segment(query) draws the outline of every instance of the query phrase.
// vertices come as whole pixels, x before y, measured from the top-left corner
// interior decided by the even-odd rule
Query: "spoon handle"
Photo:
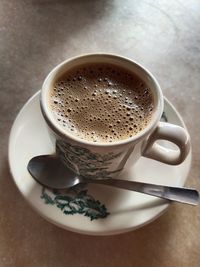
[[[108,178],[110,179],[105,179],[87,180],[86,178],[86,182],[91,183],[101,184],[115,187],[119,188],[126,189],[142,193],[154,196],[161,198],[170,200],[178,202],[192,205],[196,205],[199,204],[199,193],[198,191],[194,189],[177,187],[172,187],[160,185],[144,183],[140,182],[124,180],[114,179],[112,179]]]

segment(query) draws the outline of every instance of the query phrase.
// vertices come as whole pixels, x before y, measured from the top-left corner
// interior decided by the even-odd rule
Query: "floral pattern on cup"
[[[70,144],[61,140],[57,140],[56,143],[56,152],[64,163],[73,171],[78,174],[84,176],[88,178],[96,179],[105,178],[111,178],[111,174],[117,173],[122,170],[110,170],[110,164],[111,166],[113,160],[121,155],[121,153],[115,153],[111,152],[106,154],[93,153],[87,148],[82,147],[73,145]]]
[[[168,119],[165,112],[163,112],[161,117],[161,121],[168,122]]]

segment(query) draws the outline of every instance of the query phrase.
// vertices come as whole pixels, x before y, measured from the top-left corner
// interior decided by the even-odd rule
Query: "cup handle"
[[[179,126],[164,122],[159,122],[158,126],[157,127],[154,132],[150,135],[146,142],[144,143],[142,151],[142,156],[149,158],[168,164],[173,165],[177,165],[183,162],[187,156],[190,150],[191,145],[190,142],[190,137],[186,130],[183,128]],[[166,148],[156,143],[157,140],[166,140],[171,142],[178,146],[178,150]]]

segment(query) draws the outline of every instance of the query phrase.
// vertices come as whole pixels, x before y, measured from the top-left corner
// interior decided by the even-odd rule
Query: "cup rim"
[[[73,57],[68,58],[70,59],[65,60],[52,69],[45,79],[43,83],[40,98],[40,104],[41,110],[46,122],[53,131],[59,136],[65,139],[66,138],[84,145],[96,147],[109,147],[125,145],[129,143],[141,140],[144,136],[149,134],[155,128],[161,117],[163,111],[164,105],[164,100],[162,92],[159,84],[153,74],[144,67],[139,63],[126,57],[117,54],[103,53],[91,53],[87,54],[83,54]],[[154,91],[156,87],[157,99],[157,105],[154,109],[153,115],[150,121],[146,127],[142,130],[132,137],[118,141],[114,141],[110,143],[100,142],[94,142],[82,139],[71,134],[66,131],[58,124],[56,124],[53,115],[49,109],[47,103],[48,89],[49,89],[48,85],[63,66],[68,64],[73,61],[86,57],[84,58],[93,57],[104,57],[117,58],[127,62],[133,64],[148,76],[154,84]]]

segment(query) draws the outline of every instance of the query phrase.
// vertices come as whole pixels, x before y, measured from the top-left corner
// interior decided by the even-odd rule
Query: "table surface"
[[[0,74],[1,87],[0,92],[0,220],[0,266],[62,266],[99,267],[103,266],[172,267],[197,267],[200,263],[200,207],[191,207],[186,205],[172,204],[168,211],[155,221],[144,227],[128,233],[114,236],[102,237],[85,236],[60,229],[46,221],[33,211],[24,200],[16,188],[9,173],[7,154],[9,132],[15,117],[25,102],[40,88],[45,77],[52,68],[65,59],[83,53],[99,51],[117,53],[135,60],[147,67],[157,78],[165,95],[175,106],[181,114],[189,130],[191,136],[193,149],[192,167],[186,185],[200,189],[200,148],[199,143],[200,121],[200,89],[199,85],[200,63],[200,1],[194,0],[189,1],[179,0],[174,1],[160,0],[156,1],[110,0],[56,0],[25,0],[0,0]]]

